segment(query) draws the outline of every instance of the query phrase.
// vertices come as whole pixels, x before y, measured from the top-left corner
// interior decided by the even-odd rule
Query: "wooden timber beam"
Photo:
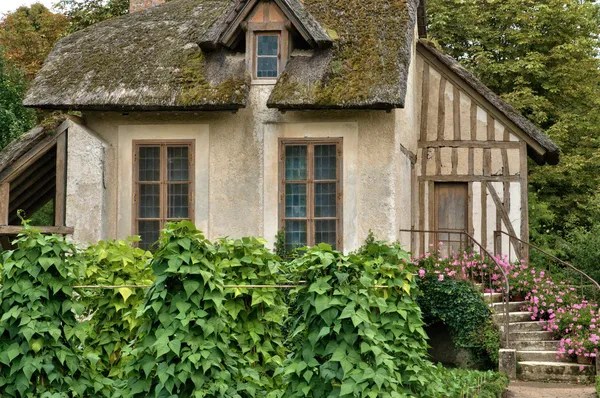
[[[58,226],[59,227],[49,226],[34,227],[31,228],[39,231],[43,234],[49,234],[68,235],[73,234],[74,230],[72,227]],[[16,235],[24,231],[24,227],[20,226],[4,225],[0,225],[0,235]]]

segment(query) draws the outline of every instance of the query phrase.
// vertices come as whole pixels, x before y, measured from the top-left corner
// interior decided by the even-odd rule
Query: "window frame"
[[[189,220],[193,222],[195,219],[195,140],[191,139],[187,140],[166,140],[155,139],[151,140],[133,140],[132,144],[133,156],[132,214],[132,230],[134,235],[139,235],[139,220],[159,221],[159,231],[162,230],[167,222],[183,220]],[[160,146],[160,177],[159,182],[139,182],[139,149],[142,147],[155,147]],[[167,149],[170,147],[184,147],[188,146],[188,182],[184,181],[168,182],[168,158]],[[159,201],[160,216],[158,219],[154,218],[139,218],[139,193],[141,184],[157,184],[160,186]],[[168,185],[183,185],[188,183],[188,218],[168,218]]]
[[[315,201],[314,197],[315,187],[315,182],[333,182],[333,180],[314,180],[314,149],[315,145],[336,145],[336,215],[335,219],[336,223],[336,250],[343,251],[344,247],[343,228],[343,138],[279,138],[279,162],[278,213],[279,217],[278,230],[281,231],[285,226],[286,220],[306,220],[307,224],[307,246],[315,246],[315,220],[331,220],[334,218],[328,217],[314,217]],[[307,218],[291,218],[285,216],[286,179],[285,172],[286,147],[303,145],[307,146],[307,180],[290,180],[289,183],[306,183],[307,207]]]
[[[283,43],[281,31],[276,30],[272,31],[253,31],[253,51],[252,55],[253,63],[253,79],[260,81],[269,81],[277,80],[281,76],[282,62],[282,47]],[[277,56],[258,56],[258,40],[259,36],[276,36],[278,39],[278,52]],[[258,77],[258,57],[273,58],[277,58],[277,76],[273,77]]]

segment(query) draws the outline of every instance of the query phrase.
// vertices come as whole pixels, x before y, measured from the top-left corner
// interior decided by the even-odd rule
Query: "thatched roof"
[[[49,56],[25,99],[26,106],[53,109],[105,110],[203,110],[236,109],[246,106],[250,79],[246,71],[244,54],[234,53],[222,47],[215,51],[204,51],[200,48],[218,47],[210,43],[218,38],[222,26],[245,0],[174,0],[163,5],[96,24],[59,41]],[[315,46],[311,55],[291,58],[268,102],[269,107],[284,109],[349,108],[388,108],[403,107],[417,5],[417,0],[303,0],[278,0],[294,11],[293,15],[309,34]]]
[[[553,165],[558,164],[559,161],[560,149],[543,131],[527,118],[525,117],[511,105],[496,94],[469,71],[459,64],[455,59],[439,50],[427,40],[420,40],[419,44],[438,60],[451,70],[459,77],[478,93],[488,101],[499,111],[518,127],[522,132],[526,134],[544,149],[541,153],[528,146],[528,153],[537,163],[542,164],[547,163]]]
[[[176,0],[166,4],[96,24],[60,40],[50,54],[34,82],[24,101],[27,106],[55,109],[134,110],[187,109],[237,109],[245,106],[249,89],[250,78],[246,72],[244,55],[224,51],[208,54],[204,54],[197,43],[222,14],[230,12],[236,2],[228,0]]]

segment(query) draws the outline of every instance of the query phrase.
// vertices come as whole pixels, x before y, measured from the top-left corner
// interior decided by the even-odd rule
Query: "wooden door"
[[[435,230],[446,230],[467,231],[468,227],[468,183],[435,183]],[[443,254],[449,254],[453,251],[458,253],[466,248],[465,236],[460,234],[446,233],[441,233],[437,235],[438,242],[443,242],[442,251]]]

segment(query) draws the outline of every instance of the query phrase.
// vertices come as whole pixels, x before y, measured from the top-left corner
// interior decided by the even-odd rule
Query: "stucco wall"
[[[107,157],[106,229],[103,237],[124,237],[131,234],[132,156],[132,139],[165,139],[196,138],[196,224],[212,239],[223,236],[238,237],[252,235],[264,236],[272,245],[279,226],[277,213],[278,199],[278,137],[343,137],[343,187],[344,191],[343,214],[344,248],[347,252],[360,246],[371,228],[380,239],[397,240],[397,219],[399,214],[405,214],[410,204],[410,191],[411,163],[406,155],[398,151],[399,140],[407,135],[398,129],[395,112],[375,111],[332,111],[282,112],[266,108],[266,101],[270,93],[270,86],[258,85],[252,87],[249,107],[236,112],[131,113],[127,114],[91,112],[84,115],[88,125],[108,142]]]
[[[66,207],[66,225],[74,228],[73,240],[80,242],[95,242],[106,237],[106,193],[104,176],[105,172],[105,144],[103,140],[85,126],[69,121],[67,125],[68,140],[67,145],[67,184]]]

